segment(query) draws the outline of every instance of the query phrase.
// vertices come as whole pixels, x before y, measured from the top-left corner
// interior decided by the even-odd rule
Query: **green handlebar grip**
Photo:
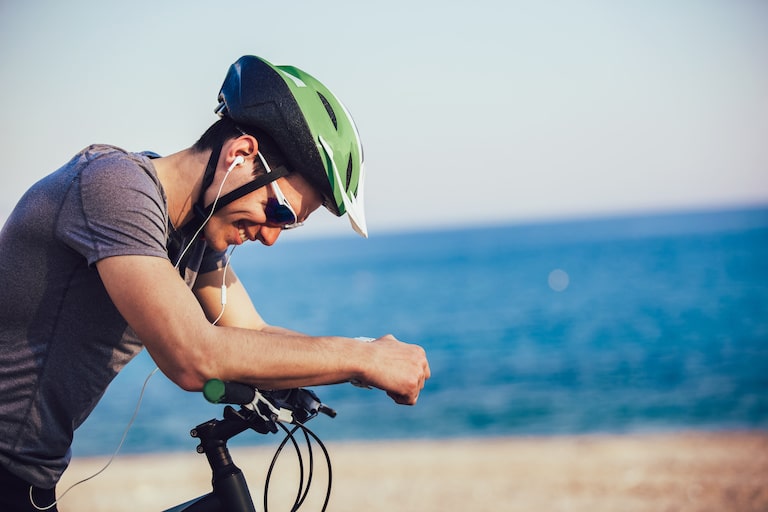
[[[204,384],[203,391],[204,396],[206,400],[212,403],[216,404],[221,402],[225,395],[225,385],[223,381],[218,379],[210,379]]]

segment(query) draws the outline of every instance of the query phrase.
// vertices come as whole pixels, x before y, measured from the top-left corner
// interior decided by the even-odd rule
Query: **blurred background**
[[[26,188],[92,142],[168,154],[189,147],[215,119],[216,96],[228,66],[244,53],[303,68],[328,85],[347,105],[359,125],[366,152],[369,240],[357,240],[345,220],[318,211],[303,229],[284,234],[276,247],[245,246],[233,253],[233,264],[267,321],[313,334],[378,336],[389,333],[427,347],[434,375],[416,408],[396,408],[383,393],[346,386],[317,390],[341,414],[315,426],[324,439],[430,437],[768,428],[768,143],[768,4],[758,1],[607,2],[389,2],[384,7],[349,1],[276,3],[187,1],[111,3],[76,1],[0,2],[0,118],[5,169],[0,174],[0,223]],[[189,449],[188,428],[220,412],[197,395],[183,393],[160,375],[153,377],[125,450],[137,452]],[[118,377],[105,400],[75,437],[75,455],[103,454],[114,450],[153,363],[144,353]]]

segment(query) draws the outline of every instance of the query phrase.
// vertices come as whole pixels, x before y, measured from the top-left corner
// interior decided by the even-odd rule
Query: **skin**
[[[139,336],[159,368],[174,382],[184,390],[199,391],[207,380],[213,378],[248,383],[264,390],[337,383],[354,379],[383,390],[397,403],[413,405],[431,372],[422,347],[401,342],[391,335],[384,336],[369,344],[343,337],[311,336],[267,324],[258,313],[247,292],[231,268],[226,272],[227,304],[222,317],[215,326],[210,323],[221,311],[222,270],[200,275],[193,290],[189,289],[168,260],[147,256],[117,256],[101,260],[96,265],[107,292],[122,315]],[[230,245],[243,243],[242,236],[270,247],[281,234],[281,227],[267,224],[264,207],[272,192],[271,187],[263,187],[231,203],[212,216],[203,231],[209,246],[222,251]],[[179,227],[192,218],[192,207],[202,190],[202,175],[211,152],[197,152],[190,148],[153,161],[166,193],[171,221]],[[222,195],[251,180],[258,144],[255,138],[245,135],[226,142],[222,149],[213,183],[205,192],[206,203],[212,203],[223,181]],[[291,174],[276,181],[302,222],[321,205],[321,198],[300,176]],[[227,170],[239,155],[246,160],[227,175]]]

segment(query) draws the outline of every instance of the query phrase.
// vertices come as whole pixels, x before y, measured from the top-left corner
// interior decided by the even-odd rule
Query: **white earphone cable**
[[[219,314],[216,319],[212,323],[212,325],[216,325],[223,315],[226,308],[227,300],[227,289],[226,282],[227,272],[230,264],[231,258],[236,246],[232,246],[232,247],[226,261],[223,271],[221,289],[221,309]]]
[[[35,509],[42,511],[48,510],[56,506],[61,499],[70,491],[77,486],[94,478],[107,469],[115,459],[122,447],[127,437],[128,433],[134,422],[138,414],[139,410],[145,391],[150,379],[158,370],[156,367],[146,378],[141,389],[140,395],[131,418],[124,431],[121,439],[115,451],[105,465],[98,471],[92,475],[73,484],[69,487],[52,503],[43,507],[38,506],[34,501],[33,494],[34,487],[30,485],[29,494],[30,502]]]

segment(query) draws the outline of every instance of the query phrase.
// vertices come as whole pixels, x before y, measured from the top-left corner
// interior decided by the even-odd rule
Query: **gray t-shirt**
[[[82,151],[60,169],[38,182],[23,196],[0,232],[0,465],[38,487],[53,488],[68,464],[73,431],[86,419],[115,375],[143,348],[107,295],[94,264],[104,258],[121,255],[142,255],[170,259],[173,263],[187,242],[169,227],[165,194],[148,154],[130,153],[110,146],[94,145]],[[191,287],[198,272],[203,273],[221,267],[226,256],[206,249],[204,241],[196,241],[184,259],[182,274]]]

